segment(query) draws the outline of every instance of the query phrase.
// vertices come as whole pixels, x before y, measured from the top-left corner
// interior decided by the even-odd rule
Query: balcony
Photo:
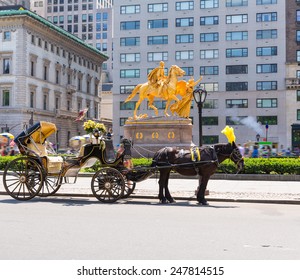
[[[286,80],[286,88],[292,90],[296,90],[300,89],[300,79],[298,78],[288,78],[284,79]]]

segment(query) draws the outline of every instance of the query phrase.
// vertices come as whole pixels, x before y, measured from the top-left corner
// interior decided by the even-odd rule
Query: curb
[[[271,204],[281,204],[296,205],[300,205],[300,200],[290,200],[262,199],[258,199],[236,198],[232,199],[222,198],[208,198],[209,197],[206,198],[208,202],[219,202],[246,203],[250,203]],[[81,197],[94,198],[93,194],[60,193],[57,193],[53,195],[45,198],[58,197],[75,197],[79,198]],[[153,199],[158,200],[158,199],[157,195],[136,195],[132,194],[129,198],[148,199]],[[197,201],[195,197],[191,197],[175,196],[173,198],[176,200],[194,201],[196,202]],[[5,192],[0,192],[0,195],[9,195]]]

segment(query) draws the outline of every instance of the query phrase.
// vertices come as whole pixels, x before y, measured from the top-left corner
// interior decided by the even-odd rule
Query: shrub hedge
[[[283,175],[288,174],[293,174],[300,175],[300,158],[296,158],[282,157],[278,158],[274,157],[275,158],[245,158],[245,166],[244,170],[239,173],[250,174],[279,174]],[[217,172],[220,173],[225,173],[234,174],[237,170],[235,165],[231,160],[226,160],[219,166]],[[134,166],[147,166],[151,165],[152,160],[143,158],[134,158],[132,159]],[[12,160],[16,156],[2,156],[0,159],[0,170],[4,170],[4,169],[8,162]],[[99,169],[100,165],[98,162],[92,168],[86,169],[82,171],[89,172],[94,172]]]

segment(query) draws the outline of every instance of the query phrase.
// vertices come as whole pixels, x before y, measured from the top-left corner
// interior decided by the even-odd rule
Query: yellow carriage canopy
[[[25,131],[24,131],[16,137],[15,142],[19,145],[27,145],[30,141],[31,138],[35,143],[39,144],[43,144],[47,138],[57,131],[56,125],[53,123],[42,121],[39,122],[35,124]]]

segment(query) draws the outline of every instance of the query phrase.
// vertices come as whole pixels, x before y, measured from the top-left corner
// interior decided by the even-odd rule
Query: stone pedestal
[[[139,156],[152,157],[157,150],[164,147],[169,146],[173,146],[181,148],[189,148],[192,142],[192,124],[190,119],[172,116],[173,117],[152,117],[136,120],[127,120],[124,126],[124,137],[133,141],[132,157],[136,157]]]

